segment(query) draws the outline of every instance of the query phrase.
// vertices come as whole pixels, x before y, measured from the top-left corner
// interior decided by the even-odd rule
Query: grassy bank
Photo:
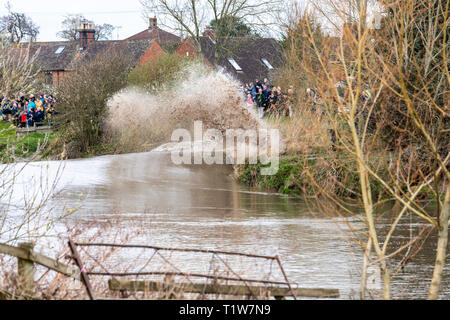
[[[356,169],[356,163],[350,160],[346,154],[342,153],[328,152],[321,150],[324,152],[313,155],[297,155],[287,154],[283,155],[280,159],[278,172],[274,175],[270,176],[265,176],[261,175],[261,168],[266,167],[262,164],[252,165],[248,164],[235,167],[235,177],[240,183],[251,187],[255,187],[288,195],[317,194],[320,189],[332,191],[341,197],[354,198],[359,198],[359,176]],[[374,198],[383,198],[381,185],[374,181],[371,186]]]
[[[23,137],[16,136],[16,127],[7,121],[0,121],[0,157],[2,163],[8,163],[18,161],[31,159],[34,160],[40,160],[49,157],[55,145],[56,134],[33,133]]]

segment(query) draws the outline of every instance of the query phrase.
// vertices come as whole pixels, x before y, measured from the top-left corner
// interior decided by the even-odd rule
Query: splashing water
[[[260,120],[255,110],[247,107],[238,82],[221,71],[206,70],[202,65],[190,66],[186,78],[177,82],[173,87],[164,89],[155,94],[145,92],[138,88],[128,88],[116,94],[109,102],[109,115],[106,126],[114,138],[124,147],[128,146],[126,151],[145,151],[158,145],[169,142],[173,131],[179,129],[193,130],[194,121],[202,121],[205,130],[210,129],[216,129],[224,132],[228,129],[256,130],[266,125]]]

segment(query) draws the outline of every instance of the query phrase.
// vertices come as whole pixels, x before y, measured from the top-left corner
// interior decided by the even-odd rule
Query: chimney
[[[155,15],[154,18],[150,18],[149,21],[149,29],[156,29],[158,27],[157,24],[157,18]]]
[[[203,36],[208,37],[212,40],[215,41],[215,33],[214,29],[209,26],[207,26],[204,31]]]
[[[86,22],[86,23],[83,22],[79,30],[78,31],[80,35],[80,45],[83,50],[87,48],[89,44],[95,41],[95,32],[94,25],[91,23]]]

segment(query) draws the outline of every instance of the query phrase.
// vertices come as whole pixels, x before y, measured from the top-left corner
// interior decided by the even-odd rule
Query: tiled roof
[[[216,55],[216,44],[210,37],[204,36],[205,37],[200,37],[200,43],[204,57],[209,61],[211,65],[215,65]]]
[[[128,41],[125,40],[121,41],[97,41],[93,42],[82,52],[79,41],[63,42],[42,42],[32,43],[30,49],[30,55],[34,55],[39,49],[39,53],[37,57],[36,64],[40,67],[42,71],[59,71],[74,70],[76,62],[90,60],[99,53],[108,50],[117,50],[122,54],[131,56],[137,64],[139,60],[149,48],[153,42],[152,40]],[[22,43],[16,49],[22,50],[26,49],[30,45]]]
[[[98,54],[110,50],[114,50],[118,51],[121,55],[127,55],[133,58],[135,65],[141,58],[150,47],[154,40],[146,40],[132,41],[122,40],[120,41],[98,41],[91,43],[88,47],[74,63],[88,61],[93,58]]]
[[[76,58],[77,55],[80,51],[79,41],[73,41],[67,42],[60,41],[62,42],[40,42],[32,43],[30,49],[30,54],[33,55],[39,50],[36,62],[39,67],[44,71],[50,71],[67,70],[72,61]],[[19,47],[23,49],[28,48],[28,44],[20,44]]]
[[[247,83],[259,79],[270,78],[271,73],[281,65],[283,59],[281,46],[275,39],[269,38],[237,37],[221,39],[220,52],[217,52],[217,45],[208,37],[201,37],[200,42],[204,56],[213,65],[217,65],[222,67],[229,73],[233,75],[242,82]],[[242,70],[238,72],[229,61],[228,58],[233,58]],[[266,59],[274,69],[269,69],[261,59]]]

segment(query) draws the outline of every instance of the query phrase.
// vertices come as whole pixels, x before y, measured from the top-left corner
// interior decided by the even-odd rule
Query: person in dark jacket
[[[255,85],[257,89],[258,90],[263,88],[263,84],[257,79],[255,81]]]
[[[275,90],[272,90],[272,91],[269,97],[270,112],[275,115],[276,114],[277,114],[276,106],[278,98],[278,97]]]

